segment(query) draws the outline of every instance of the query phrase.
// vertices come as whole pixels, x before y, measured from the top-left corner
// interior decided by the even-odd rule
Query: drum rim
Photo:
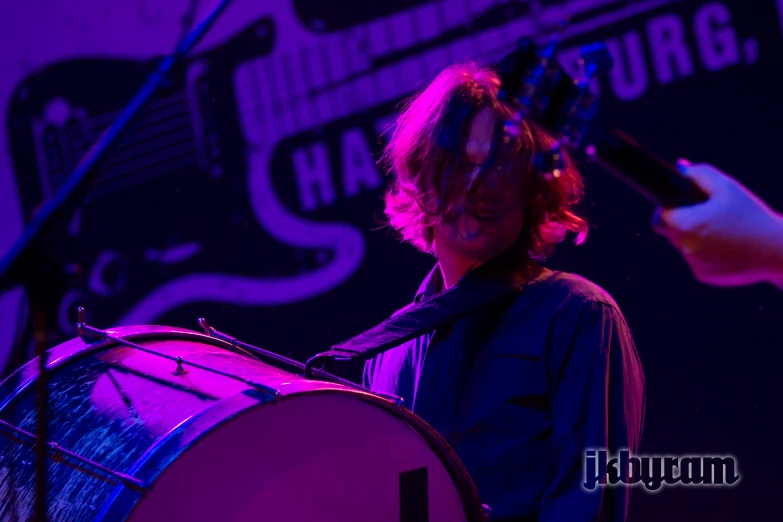
[[[397,408],[394,401],[371,392],[349,388],[337,383],[319,381],[331,386],[313,390],[308,390],[272,397],[255,390],[248,390],[226,397],[185,419],[157,441],[133,464],[127,473],[143,482],[151,488],[163,472],[192,447],[219,427],[254,409],[294,399],[304,395],[353,395],[364,401],[388,411],[399,418],[415,431],[439,458],[456,487],[468,520],[472,522],[485,520],[485,516],[480,497],[474,482],[456,453],[442,436],[417,415],[406,408]],[[126,520],[131,516],[141,499],[141,495],[120,484],[116,486],[105,502],[94,521]],[[188,441],[183,445],[178,443],[183,439]]]
[[[216,429],[256,407],[260,407],[270,402],[278,402],[281,396],[273,396],[251,389],[223,398],[185,419],[148,448],[130,468],[128,474],[142,481],[151,488],[162,473],[184,453]],[[110,494],[99,513],[95,517],[95,522],[104,521],[127,520],[132,514],[141,499],[140,494],[118,484]],[[183,439],[186,444],[179,444]]]
[[[407,408],[397,408],[394,401],[368,391],[364,392],[356,391],[367,396],[369,401],[392,412],[403,420],[422,437],[429,447],[438,454],[446,469],[455,484],[460,495],[467,518],[470,522],[480,522],[486,519],[484,506],[481,502],[481,498],[473,480],[459,457],[448,442],[431,426],[420,417]]]
[[[182,339],[195,340],[218,347],[225,348],[234,353],[256,360],[245,353],[234,349],[230,343],[192,330],[176,327],[157,325],[135,325],[112,328],[104,330],[110,335],[126,340],[134,340],[154,338],[161,336],[173,339]],[[96,351],[110,347],[115,341],[107,339],[89,343],[78,336],[47,350],[47,370],[52,371],[75,361]],[[39,373],[39,357],[36,356],[13,372],[0,383],[0,414],[8,407],[34,383]]]
[[[185,419],[163,436],[132,465],[127,474],[141,479],[147,484],[146,475],[151,477],[150,484],[180,455],[218,427],[255,407],[260,407],[269,402],[285,400],[305,394],[345,393],[359,395],[364,400],[384,409],[397,416],[412,428],[439,457],[458,489],[468,520],[485,520],[485,516],[476,486],[459,457],[444,438],[421,418],[405,407],[400,408],[395,401],[366,389],[350,388],[341,384],[317,379],[310,379],[329,386],[273,397],[256,390],[247,390],[224,398]],[[126,340],[136,340],[154,338],[185,339],[219,347],[253,360],[259,361],[244,351],[236,350],[229,342],[188,329],[161,325],[133,325],[106,329],[107,334]],[[47,370],[52,371],[93,353],[116,344],[113,340],[107,339],[89,343],[77,336],[48,350]],[[0,414],[33,385],[38,375],[38,357],[35,357],[16,370],[0,383]],[[95,520],[123,520],[129,516],[140,498],[139,494],[119,484],[110,494]],[[170,458],[152,475],[148,470],[145,476],[140,477],[135,474],[146,466],[151,466],[153,454],[174,445],[177,430],[193,430],[191,443],[175,452],[169,452]],[[261,402],[261,396],[269,399]],[[121,505],[125,511],[117,511]],[[212,417],[211,423],[206,416]]]

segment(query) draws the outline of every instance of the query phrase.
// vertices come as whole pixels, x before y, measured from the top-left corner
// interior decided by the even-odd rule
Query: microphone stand
[[[163,58],[144,84],[134,97],[86,154],[68,178],[58,189],[52,198],[46,201],[5,256],[0,261],[0,292],[21,283],[27,287],[36,289],[31,296],[31,309],[34,305],[32,297],[40,294],[41,273],[33,273],[42,267],[34,252],[44,234],[70,209],[78,208],[83,200],[90,182],[95,178],[97,171],[96,167],[152,98],[156,91],[169,83],[169,74],[182,61],[204,36],[227,6],[231,0],[218,0],[207,16],[178,42],[173,53]],[[35,520],[46,521],[47,464],[51,443],[47,443],[47,353],[45,339],[46,318],[40,306],[32,316],[36,351],[38,356],[37,399],[36,462],[36,494],[34,512]]]

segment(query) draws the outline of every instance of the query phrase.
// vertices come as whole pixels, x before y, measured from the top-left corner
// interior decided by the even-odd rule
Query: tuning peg
[[[496,66],[498,72],[501,79],[501,87],[498,97],[501,101],[508,102],[516,104],[518,101],[517,97],[520,93],[525,75],[535,57],[536,50],[534,42],[529,37],[522,37],[517,40],[515,50],[504,57]]]
[[[597,42],[585,45],[581,49],[580,54],[584,72],[586,79],[591,79],[595,74],[607,72],[613,68],[614,61],[605,44]]]
[[[559,142],[555,142],[549,151],[539,152],[534,157],[534,166],[536,170],[545,180],[550,181],[559,178],[565,166],[564,156],[561,149]]]

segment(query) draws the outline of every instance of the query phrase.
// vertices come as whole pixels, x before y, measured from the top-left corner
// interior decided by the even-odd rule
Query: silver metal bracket
[[[402,411],[405,407],[403,398],[399,396],[392,394],[381,392],[370,392],[389,400],[393,403],[393,411],[398,412]]]
[[[46,442],[47,457],[53,461],[65,465],[111,484],[119,484],[145,495],[150,489],[148,485],[134,477],[108,468],[98,463],[66,449],[53,442]],[[0,420],[0,435],[19,443],[33,448],[38,445],[38,437],[10,423]]]
[[[105,331],[94,328],[88,325],[83,321],[84,315],[84,309],[80,307],[78,311],[81,319],[77,326],[80,335],[92,337],[103,340],[110,340],[119,344],[162,358],[178,363],[173,375],[180,375],[187,372],[182,365],[185,364],[191,367],[217,374],[243,383],[264,393],[271,395],[275,398],[280,397],[280,392],[277,390],[268,386],[245,379],[239,376],[218,370],[210,367],[185,360],[178,356],[173,356],[161,353],[139,345],[119,337],[114,336]]]

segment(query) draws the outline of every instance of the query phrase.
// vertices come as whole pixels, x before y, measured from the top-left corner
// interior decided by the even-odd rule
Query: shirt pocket
[[[489,354],[483,358],[478,369],[481,374],[479,393],[485,396],[486,400],[492,403],[544,411],[548,411],[550,407],[549,390],[544,358],[535,354],[498,352]]]

